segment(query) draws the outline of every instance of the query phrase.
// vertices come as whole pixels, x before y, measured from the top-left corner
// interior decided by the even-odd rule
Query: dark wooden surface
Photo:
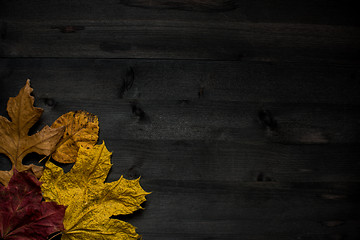
[[[121,218],[134,224],[145,240],[210,239],[275,239],[360,239],[360,214],[359,204],[360,138],[360,42],[359,15],[354,1],[315,0],[311,1],[281,1],[185,0],[124,1],[120,0],[32,1],[2,0],[0,4],[0,115],[6,115],[6,103],[8,98],[17,94],[27,78],[31,79],[37,106],[45,109],[42,119],[34,128],[34,132],[68,111],[83,109],[98,115],[100,122],[100,137],[113,153],[113,165],[109,182],[123,175],[128,178],[142,177],[141,182],[145,190],[153,192],[144,206],[146,210]],[[10,163],[2,155],[0,159],[1,169],[10,169]],[[33,163],[39,156],[31,155],[24,160]]]

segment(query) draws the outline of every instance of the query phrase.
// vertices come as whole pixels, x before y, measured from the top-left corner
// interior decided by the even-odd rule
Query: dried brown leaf
[[[76,111],[74,112],[70,112],[63,115],[56,120],[51,127],[54,128],[58,128],[64,126],[65,128],[63,137],[57,145],[56,150],[52,155],[52,158],[57,161],[63,163],[72,163],[76,160],[80,146],[86,148],[90,148],[94,146],[98,140],[99,124],[97,116],[87,112],[83,111]]]
[[[34,102],[34,97],[30,95],[33,90],[30,86],[30,80],[28,79],[25,86],[19,92],[18,96],[10,98],[7,105],[7,111],[11,120],[10,122],[6,117],[0,116],[0,152],[6,155],[12,163],[12,169],[9,171],[0,171],[0,183],[7,185],[13,173],[14,167],[20,172],[30,170],[38,177],[41,177],[43,168],[32,164],[23,166],[22,161],[25,156],[30,153],[35,152],[41,155],[48,155],[52,153],[56,145],[63,134],[64,128],[50,128],[49,126],[45,126],[41,131],[33,135],[29,136],[28,133],[30,129],[39,119],[43,111],[41,108],[37,108],[33,106]]]

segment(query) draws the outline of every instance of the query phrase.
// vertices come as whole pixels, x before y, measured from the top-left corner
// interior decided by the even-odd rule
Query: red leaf
[[[27,172],[18,172],[14,169],[14,174],[7,187],[0,186],[0,238],[8,240],[45,240],[52,233],[63,230],[63,220],[65,212],[65,207],[52,202],[48,202],[42,201],[42,196],[40,187],[41,183],[34,176]]]

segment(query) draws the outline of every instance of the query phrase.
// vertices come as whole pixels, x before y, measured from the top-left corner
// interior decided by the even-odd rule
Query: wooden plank
[[[236,181],[281,182],[313,182],[360,181],[358,160],[360,155],[359,145],[314,145],[310,146],[265,144],[244,144],[220,141],[214,141],[210,142],[202,141],[146,140],[123,140],[115,139],[101,130],[100,142],[104,140],[109,150],[113,152],[112,162],[113,168],[108,179],[112,181],[123,175],[128,178],[136,178],[140,176],[145,179],[171,180],[182,181]],[[43,157],[32,153],[23,160],[26,164],[35,163]],[[6,157],[0,156],[1,170],[11,170],[10,162]]]
[[[37,98],[37,106],[44,108],[43,121],[39,125],[51,124],[61,115],[67,112],[77,110],[86,110],[99,116],[102,124],[102,130],[111,134],[114,138],[129,139],[145,139],[198,140],[211,140],[230,141],[244,143],[256,143],[269,142],[285,144],[320,144],[343,143],[359,143],[359,125],[357,121],[359,114],[357,105],[305,104],[286,104],[268,103],[264,104],[235,102],[181,101],[144,101],[108,100],[104,101],[81,99]],[[6,115],[5,109],[7,98],[1,98],[1,114]]]
[[[24,84],[26,78],[31,78],[31,82],[37,96],[41,98],[80,98],[84,99],[89,98],[104,100],[122,99],[157,100],[185,100],[196,101],[200,100],[221,101],[233,101],[252,102],[261,104],[270,102],[293,103],[319,103],[360,104],[360,76],[357,64],[350,65],[318,64],[298,64],[250,62],[166,60],[95,59],[32,59],[17,58],[13,59],[0,59],[0,95],[14,96]]]
[[[240,237],[244,239],[331,239],[335,236],[347,237],[345,239],[354,239],[358,236],[357,227],[359,223],[357,203],[358,199],[357,191],[359,185],[350,183],[267,183],[215,182],[152,180],[142,179],[142,185],[148,190],[152,190],[153,194],[149,195],[145,212],[139,212],[135,217],[120,217],[129,221],[139,228],[139,232],[147,239],[236,239]],[[332,199],[326,197],[336,194],[344,198]]]
[[[360,169],[357,163],[360,155],[357,145],[314,145],[310,146],[266,144],[242,144],[230,142],[218,141],[202,141],[136,140],[119,140],[111,138],[104,133],[101,138],[113,153],[113,170],[108,179],[114,180],[120,175],[124,175],[129,178],[135,178],[141,176],[146,179],[168,179],[190,181],[251,181],[266,182],[270,181],[285,182],[293,181],[298,182],[324,182],[347,181],[360,181],[358,174]]]
[[[12,1],[1,1],[0,6],[0,16],[6,20],[64,20],[70,22],[74,20],[85,19],[85,20],[94,19],[98,20],[117,19],[140,20],[187,20],[207,22],[211,21],[222,22],[242,21],[251,22],[275,22],[298,23],[334,25],[358,25],[359,21],[359,15],[356,8],[357,2],[353,0],[340,1],[332,0],[300,1],[293,0],[283,1],[275,0],[277,1],[255,0],[250,1],[232,0],[209,0],[205,1],[195,0],[188,0],[184,1],[176,0],[154,0],[150,1],[140,0],[110,0],[106,1],[96,0],[80,0],[69,2],[60,2],[35,0],[31,1],[19,0]]]
[[[289,62],[347,62],[358,61],[357,53],[360,49],[360,30],[354,27],[294,24],[283,23],[215,22],[208,23],[187,21],[170,21],[122,20],[106,20],[100,21],[86,20],[72,21],[71,26],[65,21],[56,20],[52,21],[24,21],[5,21],[1,42],[0,57],[73,57],[124,58],[179,59],[196,59],[276,62],[280,61]]]
[[[184,140],[218,140],[251,143],[255,143],[267,141],[285,144],[317,144],[340,143],[359,143],[359,125],[357,121],[359,114],[357,105],[301,104],[285,104],[269,103],[265,104],[234,102],[182,101],[128,101],[120,100],[106,101],[75,99],[39,99],[37,105],[47,110],[43,118],[45,122],[52,123],[59,116],[69,111],[83,109],[100,116],[104,132],[112,132],[114,137],[119,136],[123,139],[161,139]]]

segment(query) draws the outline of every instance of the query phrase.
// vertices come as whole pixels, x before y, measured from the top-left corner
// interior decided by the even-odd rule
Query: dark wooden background
[[[46,109],[42,119],[33,132],[52,122],[60,115],[72,110],[86,110],[99,116],[101,137],[113,153],[113,168],[108,180],[116,180],[122,175],[128,178],[142,177],[141,183],[145,190],[153,192],[145,205],[146,210],[122,218],[136,226],[145,240],[220,239],[269,240],[292,239],[360,239],[359,177],[360,163],[360,83],[359,62],[360,48],[359,9],[354,6],[356,1],[322,0],[303,1],[231,0],[124,0],[30,1],[0,0],[0,114],[6,116],[6,103],[8,98],[17,94],[27,78],[31,78],[37,106]],[[0,160],[1,169],[10,169],[10,163],[3,156]],[[34,161],[32,154],[25,161]]]

